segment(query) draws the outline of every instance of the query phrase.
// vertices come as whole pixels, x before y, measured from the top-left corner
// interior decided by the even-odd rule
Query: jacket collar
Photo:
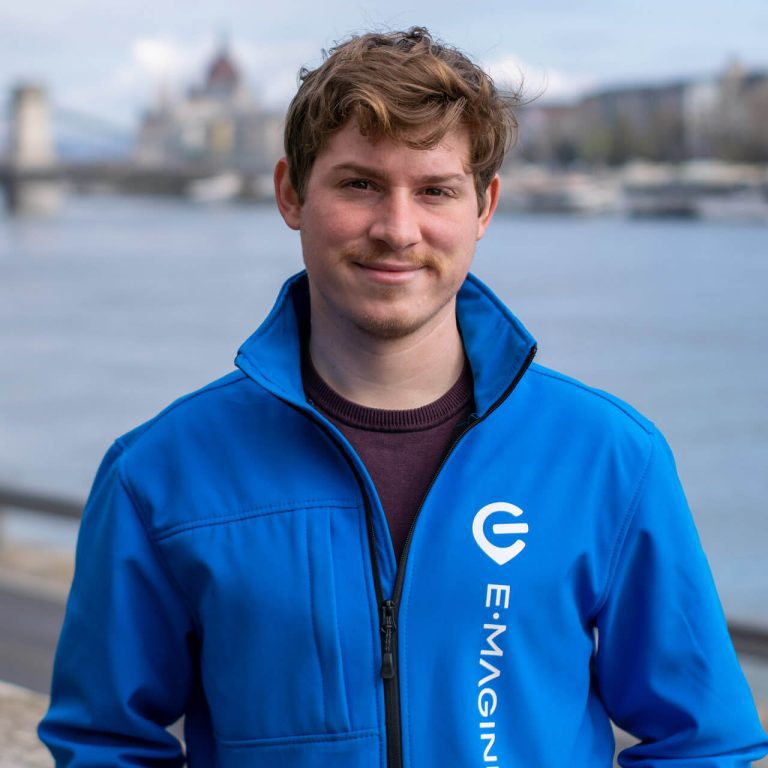
[[[458,323],[474,379],[474,395],[476,412],[481,416],[506,394],[512,384],[524,371],[535,352],[535,341],[524,327],[485,284],[470,273],[457,296],[457,311]],[[303,408],[306,404],[301,375],[301,341],[308,328],[309,308],[308,279],[304,271],[289,279],[283,286],[271,312],[258,329],[240,346],[235,363],[245,374],[282,399]]]

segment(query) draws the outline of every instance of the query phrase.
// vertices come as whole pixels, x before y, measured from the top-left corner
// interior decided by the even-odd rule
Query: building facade
[[[226,45],[222,45],[209,64],[201,85],[191,87],[183,99],[163,98],[158,106],[145,112],[139,130],[136,159],[141,165],[152,166],[196,167],[219,171],[235,170],[255,174],[270,173],[282,150],[282,115],[263,109],[254,98],[240,69]]]

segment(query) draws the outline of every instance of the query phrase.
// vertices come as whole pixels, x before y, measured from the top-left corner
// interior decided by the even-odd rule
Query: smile
[[[376,282],[392,285],[396,285],[406,283],[413,279],[424,269],[424,265],[417,265],[400,262],[377,262],[369,264],[354,262],[355,267],[359,269],[364,276]]]

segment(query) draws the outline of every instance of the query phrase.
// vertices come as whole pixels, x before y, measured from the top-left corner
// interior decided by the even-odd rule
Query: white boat
[[[188,197],[195,202],[204,203],[212,203],[231,200],[239,196],[243,189],[243,182],[239,174],[232,172],[224,172],[217,175],[195,180],[190,183],[187,190]]]

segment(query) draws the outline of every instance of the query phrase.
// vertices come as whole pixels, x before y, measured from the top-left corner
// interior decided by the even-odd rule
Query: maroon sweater
[[[316,371],[306,354],[303,364],[304,389],[308,397],[340,430],[357,452],[369,472],[382,504],[388,522],[396,557],[399,561],[410,527],[430,484],[455,436],[469,417],[472,407],[472,376],[468,363],[455,384],[438,400],[419,408],[407,410],[391,410],[368,408],[346,400],[329,387]]]

